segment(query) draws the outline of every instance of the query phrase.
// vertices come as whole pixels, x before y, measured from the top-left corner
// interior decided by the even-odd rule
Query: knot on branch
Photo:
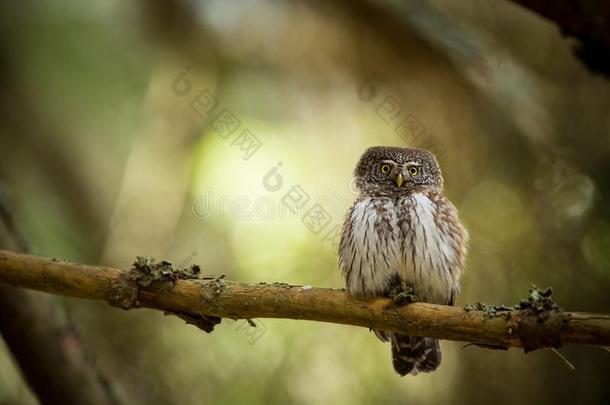
[[[138,256],[129,271],[123,272],[118,280],[112,284],[109,299],[110,305],[116,306],[124,309],[128,309],[139,306],[138,295],[140,287],[145,288],[150,291],[155,292],[162,292],[170,290],[175,285],[175,281],[179,279],[197,279],[200,272],[200,267],[195,265],[185,269],[176,269],[171,262],[164,260],[156,262],[154,258],[146,256]]]
[[[561,346],[561,333],[568,318],[560,309],[559,305],[552,300],[552,287],[541,289],[532,284],[527,298],[512,306],[502,305],[491,305],[480,302],[475,304],[465,305],[464,310],[468,312],[473,311],[483,311],[487,317],[494,317],[501,316],[508,320],[512,318],[515,311],[522,311],[520,315],[514,318],[515,322],[515,328],[514,333],[520,340],[525,353],[544,347],[551,347],[556,348]],[[506,347],[499,346],[494,348],[506,349]],[[512,327],[508,334],[513,334]],[[479,345],[485,347],[489,345]]]
[[[522,343],[523,348],[526,353],[544,347],[561,347],[561,333],[568,318],[560,309],[559,305],[551,299],[552,289],[550,286],[543,290],[539,289],[535,286],[530,289],[527,300],[522,300],[516,305],[516,309],[524,310],[525,314],[518,324],[517,333]]]
[[[141,288],[158,293],[170,290],[174,287],[177,280],[199,279],[201,269],[197,264],[184,269],[175,268],[171,262],[164,260],[157,262],[154,258],[146,256],[138,256],[129,271],[123,272],[117,281],[112,283],[108,299],[109,304],[126,310],[139,306],[138,296]],[[181,313],[171,313],[209,333],[213,330],[214,326],[220,322],[221,318]]]

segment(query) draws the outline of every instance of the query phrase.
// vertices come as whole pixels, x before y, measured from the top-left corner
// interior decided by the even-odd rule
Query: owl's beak
[[[399,173],[396,177],[395,181],[396,181],[397,186],[400,188],[404,181],[404,177],[402,173]]]

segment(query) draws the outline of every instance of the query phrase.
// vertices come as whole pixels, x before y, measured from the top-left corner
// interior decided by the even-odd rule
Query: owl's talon
[[[402,305],[415,302],[420,301],[420,299],[415,293],[413,288],[409,286],[405,283],[401,281],[401,283],[391,290],[389,296],[394,302],[394,303],[398,305]]]
[[[420,301],[419,297],[415,294],[403,291],[391,297],[396,304],[398,305],[402,305],[415,302]]]

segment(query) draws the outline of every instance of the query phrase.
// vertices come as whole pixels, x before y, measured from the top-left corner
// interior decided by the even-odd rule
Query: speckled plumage
[[[452,304],[460,289],[460,278],[467,252],[468,234],[459,221],[456,207],[442,194],[443,178],[437,161],[432,153],[419,149],[391,147],[374,147],[368,149],[362,156],[355,170],[356,182],[360,192],[345,220],[340,246],[340,269],[345,278],[347,291],[353,295],[367,297],[386,296],[396,284],[412,287],[417,295],[424,301],[441,304]],[[414,337],[380,331],[374,331],[380,339],[391,343],[394,368],[401,375],[430,371],[437,368],[441,360],[440,348],[437,339]]]

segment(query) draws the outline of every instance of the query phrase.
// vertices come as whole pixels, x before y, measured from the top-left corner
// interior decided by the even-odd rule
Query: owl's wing
[[[439,217],[439,226],[442,232],[446,237],[454,253],[453,259],[448,267],[454,282],[450,298],[448,304],[452,306],[460,290],[460,279],[465,266],[469,243],[469,234],[459,219],[457,208],[445,197],[442,196],[438,203]]]
[[[350,241],[353,233],[353,222],[352,220],[355,208],[360,200],[360,198],[355,201],[347,212],[344,221],[341,236],[339,247],[339,266],[341,273],[346,281],[346,285],[351,269],[351,263],[353,263],[355,253],[350,245]]]

